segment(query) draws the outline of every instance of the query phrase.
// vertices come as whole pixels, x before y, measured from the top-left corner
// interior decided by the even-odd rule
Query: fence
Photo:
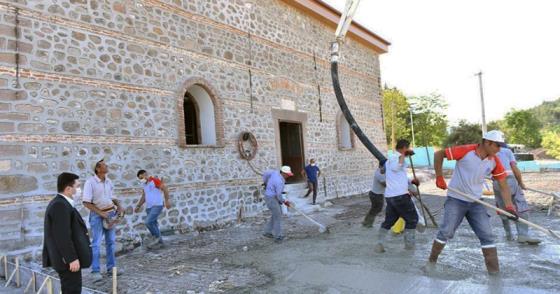
[[[0,259],[2,276],[6,281],[3,287],[14,286],[19,289],[24,285],[23,293],[49,293],[47,294],[61,293],[60,286],[60,279],[50,275],[20,264],[18,257],[14,257],[11,263],[8,256],[1,256]],[[117,294],[117,268],[113,268],[112,294]],[[106,294],[108,293],[84,287],[82,289],[82,293],[101,294]]]

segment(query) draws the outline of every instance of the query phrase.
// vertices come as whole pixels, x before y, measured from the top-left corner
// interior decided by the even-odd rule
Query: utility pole
[[[414,126],[412,111],[412,108],[409,108],[410,117],[411,125],[412,141],[412,147],[416,147],[415,143]]]
[[[391,110],[391,122],[392,127],[391,134],[391,148],[389,149],[395,148],[396,144],[395,131],[395,110],[394,112],[395,105],[395,101],[396,100],[392,99]]]
[[[482,134],[484,135],[487,131],[487,129],[485,117],[485,107],[483,91],[482,72],[481,70],[479,73],[475,74],[475,76],[478,76],[479,82],[480,94],[481,102],[482,122]]]

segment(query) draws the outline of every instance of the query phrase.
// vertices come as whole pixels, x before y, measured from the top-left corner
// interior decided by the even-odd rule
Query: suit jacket
[[[91,265],[92,257],[92,252],[87,228],[85,223],[78,211],[61,195],[57,195],[54,199],[52,199],[47,207],[45,215],[44,224],[43,265],[43,267],[51,267],[59,272],[64,271],[69,269],[69,264],[74,260],[79,259],[81,268],[86,268]]]

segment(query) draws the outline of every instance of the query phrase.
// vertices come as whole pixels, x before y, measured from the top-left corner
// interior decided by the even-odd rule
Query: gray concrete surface
[[[422,269],[427,259],[436,228],[429,228],[423,233],[417,235],[417,250],[405,252],[401,236],[393,236],[388,240],[386,253],[378,254],[373,251],[376,232],[383,217],[379,217],[372,229],[363,228],[360,223],[369,206],[369,200],[364,196],[334,200],[333,205],[312,214],[319,221],[329,225],[330,234],[319,233],[316,227],[300,216],[286,217],[286,230],[287,240],[279,245],[260,235],[267,215],[246,220],[242,223],[219,230],[166,237],[167,247],[152,251],[140,247],[131,252],[118,257],[118,266],[126,272],[119,279],[119,293],[509,293],[557,293],[558,279],[560,275],[560,243],[536,232],[532,232],[545,241],[539,246],[533,247],[505,241],[499,219],[492,213],[502,273],[498,278],[491,278],[487,275],[478,241],[466,222],[461,225],[455,237],[443,251],[436,271],[428,276]],[[560,231],[560,221],[557,216],[548,217],[537,207],[532,219],[537,223]],[[109,291],[111,284],[109,278],[100,283],[93,283],[87,271],[84,278],[84,285],[102,291]],[[424,196],[424,200],[434,212],[440,209],[445,198],[440,196]]]

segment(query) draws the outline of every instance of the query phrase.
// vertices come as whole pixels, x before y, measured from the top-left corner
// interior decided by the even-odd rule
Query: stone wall
[[[251,131],[259,141],[259,151],[252,164],[261,169],[276,167],[278,162],[272,109],[282,109],[283,102],[293,102],[296,111],[307,114],[306,131],[304,135],[306,158],[315,157],[326,176],[328,197],[357,194],[368,190],[374,165],[374,159],[358,141],[353,150],[338,150],[336,116],[339,110],[330,81],[328,49],[334,29],[277,0],[254,1],[251,9],[242,0],[133,0],[123,1],[101,0],[0,0],[0,251],[32,252],[40,247],[44,209],[56,190],[56,176],[63,171],[78,173],[83,180],[92,175],[92,164],[103,157],[108,162],[117,197],[123,201],[127,209],[126,223],[117,234],[121,242],[147,232],[142,224],[143,214],[132,214],[132,208],[140,194],[135,172],[141,168],[165,178],[171,190],[173,208],[164,212],[161,220],[162,228],[187,230],[235,220],[241,206],[246,216],[262,212],[264,204],[255,200],[260,181],[238,154],[236,143],[240,131]],[[341,62],[341,82],[345,96],[359,124],[382,151],[386,149],[381,121],[379,56],[371,49],[349,38]],[[211,87],[221,111],[219,142],[216,146],[184,146],[179,142],[182,116],[176,108],[184,95],[185,82],[194,79]],[[319,112],[317,83],[321,85],[322,123]],[[253,77],[251,102],[248,75],[249,68]],[[317,60],[318,73],[314,72],[314,54]]]

